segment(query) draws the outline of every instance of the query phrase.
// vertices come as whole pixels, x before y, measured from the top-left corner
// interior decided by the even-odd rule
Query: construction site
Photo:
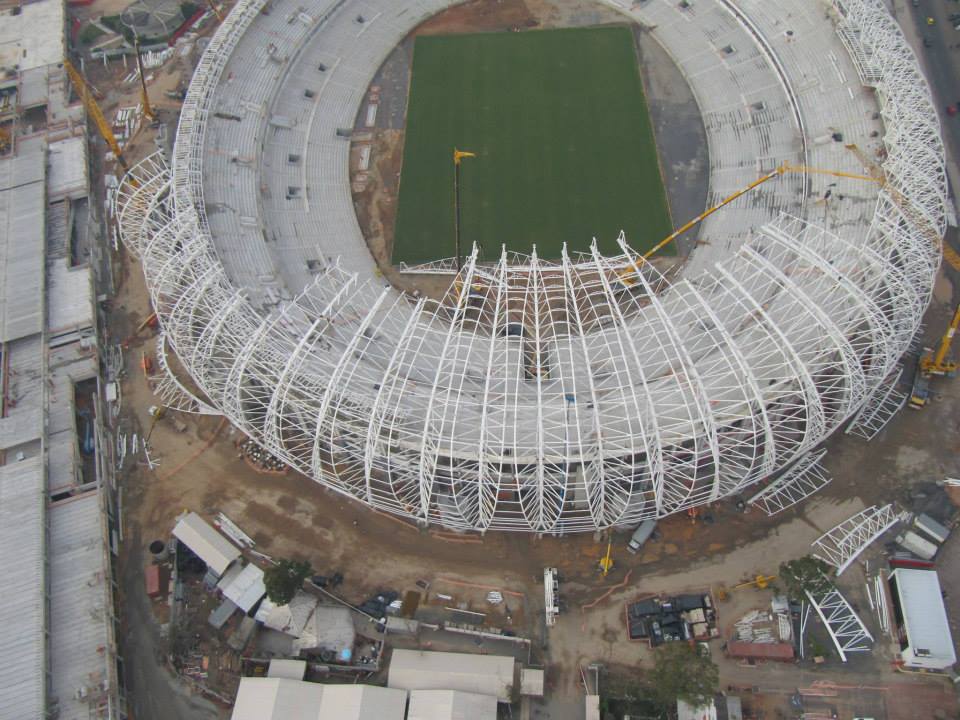
[[[11,577],[2,631],[10,668],[0,686],[0,717],[452,720],[456,718],[958,718],[955,672],[960,581],[955,529],[960,501],[960,388],[953,337],[960,321],[960,259],[950,149],[908,10],[892,15],[880,0],[598,3],[586,0],[357,1],[194,3],[44,0],[4,6],[0,34],[0,174],[2,385],[0,512]],[[416,267],[389,265],[413,38],[419,33],[512,32],[627,23],[634,33],[675,231],[641,254],[621,234],[618,253],[508,254],[484,262],[475,248]],[[717,668],[715,695],[701,704],[656,705],[648,686],[665,647],[687,645]],[[280,603],[273,578],[293,561],[304,570]],[[781,568],[793,560],[819,569],[801,589]]]

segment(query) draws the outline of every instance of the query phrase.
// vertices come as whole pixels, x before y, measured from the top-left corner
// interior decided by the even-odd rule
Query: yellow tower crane
[[[99,133],[111,150],[124,171],[129,170],[129,166],[124,158],[120,147],[111,129],[110,125],[105,118],[94,97],[93,92],[83,76],[68,59],[64,59],[64,66],[89,115],[92,119]]]

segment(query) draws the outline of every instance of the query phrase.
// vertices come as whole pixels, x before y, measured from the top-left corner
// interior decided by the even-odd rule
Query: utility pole
[[[454,176],[454,193],[455,215],[455,241],[456,269],[459,274],[462,268],[461,253],[460,221],[460,166],[462,158],[469,157],[476,157],[475,153],[463,151],[454,148],[453,158],[455,171]]]

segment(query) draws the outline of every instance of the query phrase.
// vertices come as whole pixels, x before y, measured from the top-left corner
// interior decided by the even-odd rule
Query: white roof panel
[[[225,582],[218,583],[218,588],[223,592],[224,596],[232,601],[242,610],[246,613],[266,594],[263,571],[255,565],[249,564],[235,575],[229,575],[224,577]]]
[[[324,690],[323,685],[281,678],[242,677],[230,720],[317,720],[317,713]]]
[[[267,677],[272,678],[284,678],[296,680],[303,680],[306,673],[307,663],[302,660],[297,660],[276,658],[272,658],[269,663]]]
[[[50,505],[49,511],[50,533],[50,610],[51,688],[52,697],[58,702],[60,720],[87,720],[90,716],[90,702],[98,698],[98,687],[116,688],[112,656],[100,650],[112,646],[110,621],[111,610],[109,562],[100,506],[101,499],[97,490]],[[87,687],[87,698],[78,701],[74,694],[82,687]]]
[[[229,565],[241,555],[240,550],[229,542],[224,536],[193,511],[179,519],[173,531],[173,535],[186,545],[218,575],[222,575]]]
[[[48,328],[51,335],[61,334],[70,331],[77,331],[94,327],[94,288],[91,268],[87,265],[70,267],[66,259],[60,259],[51,263],[48,268],[48,288],[47,292],[48,314]]]
[[[291,679],[270,677],[264,678],[242,677],[231,720],[403,720],[406,707],[406,691],[363,685],[323,685]]]
[[[416,690],[410,692],[410,700],[407,720],[497,720],[497,697],[450,690]]]
[[[47,185],[48,198],[51,202],[65,197],[75,199],[83,198],[88,194],[87,171],[86,140],[83,136],[64,139],[49,144],[47,157],[49,171]]]
[[[407,695],[406,691],[373,686],[359,685],[325,685],[316,720],[404,720]]]
[[[947,667],[956,663],[956,656],[937,571],[898,568],[891,574],[895,577],[897,590],[910,650],[922,664],[932,667]],[[924,651],[924,655],[918,655],[918,651]]]
[[[387,686],[409,690],[458,690],[497,697],[500,702],[509,702],[514,680],[515,661],[513,657],[394,649],[390,663]]]
[[[42,143],[23,143],[18,156],[0,161],[0,340],[7,341],[41,332],[43,328],[44,257],[45,247],[45,149]]]
[[[44,590],[45,584],[45,486],[42,462],[40,456],[0,467],[0,548],[4,549],[0,566],[4,584],[3,601],[0,605],[0,661],[4,669],[0,676],[0,718],[40,718],[45,716],[47,650],[45,638],[46,627]]]

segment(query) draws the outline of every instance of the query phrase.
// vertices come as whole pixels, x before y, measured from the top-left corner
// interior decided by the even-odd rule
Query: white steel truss
[[[623,242],[617,256],[563,253],[558,261],[504,252],[495,264],[483,266],[472,252],[442,301],[412,298],[327,263],[296,297],[282,296],[266,311],[231,282],[214,245],[203,192],[205,142],[228,61],[249,29],[283,16],[262,14],[268,0],[239,0],[206,47],[182,107],[172,167],[155,154],[127,174],[114,196],[121,240],[140,260],[163,333],[188,382],[162,380],[165,394],[196,387],[175,405],[219,412],[278,459],[337,491],[384,511],[459,528],[562,533],[629,524],[691,508],[740,491],[800,459],[860,411],[906,350],[930,299],[945,223],[946,177],[936,109],[912,51],[881,0],[834,0],[844,42],[876,96],[884,126],[884,179],[869,226],[842,236],[789,214],[751,232],[749,240],[704,274],[671,282]],[[264,67],[283,67],[289,49],[271,43]],[[771,508],[792,498],[784,485],[766,495]],[[262,117],[261,97],[241,103],[250,117]],[[267,145],[265,121],[255,141]],[[343,12],[344,0],[331,6],[330,13]],[[323,185],[315,194],[338,191]]]
[[[174,372],[170,369],[167,356],[166,338],[164,334],[160,333],[157,338],[156,348],[156,360],[161,371],[149,377],[153,392],[157,397],[163,407],[183,412],[195,414],[217,415],[221,413],[188,390],[184,386]]]
[[[891,503],[881,507],[871,506],[842,522],[815,540],[812,545],[815,549],[814,555],[824,561],[835,567],[838,576],[843,573],[858,556],[875,540],[899,521],[900,517]]]
[[[898,387],[903,371],[903,367],[897,367],[874,392],[861,409],[854,417],[846,429],[847,434],[854,434],[870,441],[886,426],[897,412],[906,404],[908,393]]]
[[[874,639],[862,621],[837,588],[832,588],[824,593],[813,593],[806,591],[807,597],[823,622],[831,637],[842,661],[847,663],[847,653],[856,652],[867,652],[871,650]]]
[[[760,504],[768,515],[772,516],[802,501],[830,483],[832,478],[821,462],[827,451],[823,449],[809,453],[797,461],[780,476],[749,499],[748,504]]]

